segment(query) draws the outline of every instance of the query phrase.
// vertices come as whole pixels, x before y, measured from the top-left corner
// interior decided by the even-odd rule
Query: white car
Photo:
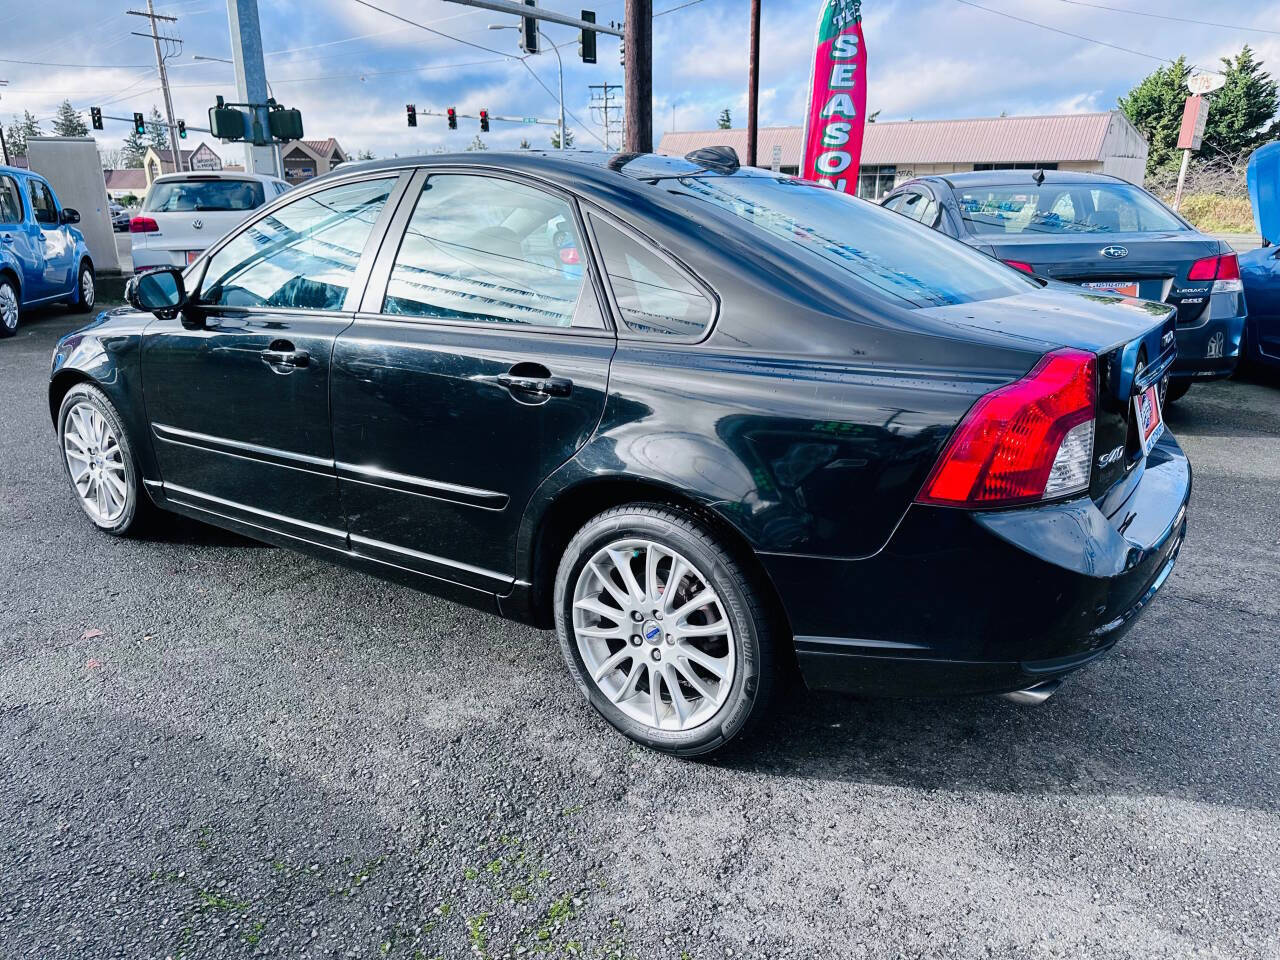
[[[276,177],[240,172],[212,171],[193,171],[159,176],[150,186],[139,214],[132,218],[129,225],[134,271],[139,272],[166,266],[182,267],[192,262],[211,244],[242,221],[254,210],[290,189],[290,184]]]

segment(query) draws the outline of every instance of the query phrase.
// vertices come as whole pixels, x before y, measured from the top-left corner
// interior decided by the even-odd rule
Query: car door
[[[306,540],[345,549],[346,535],[336,487],[329,408],[329,379],[334,340],[351,319],[400,182],[397,171],[324,187],[278,205],[236,232],[204,262],[193,308],[184,316],[151,324],[145,332],[142,356],[144,395],[165,496],[181,503]]]
[[[43,244],[35,239],[40,233],[26,214],[21,190],[16,179],[8,175],[0,175],[0,260],[7,261],[18,273],[21,286],[21,296],[28,301],[39,299],[43,288]]]
[[[32,238],[42,254],[40,289],[39,297],[53,297],[65,294],[72,290],[75,280],[73,275],[74,267],[75,243],[67,228],[61,224],[58,204],[48,184],[36,177],[27,177],[28,196],[33,214]]]
[[[614,340],[583,245],[583,232],[573,200],[562,192],[495,174],[424,170],[411,185],[371,276],[361,313],[336,342],[332,386],[335,457],[352,549],[364,556],[486,593],[505,592],[512,585],[516,530],[523,510],[535,488],[588,440],[602,413]]]

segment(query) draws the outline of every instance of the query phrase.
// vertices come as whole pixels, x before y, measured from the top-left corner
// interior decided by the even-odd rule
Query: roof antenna
[[[1034,182],[1039,186],[1043,184],[1045,177],[1044,172],[1042,168],[1037,168],[1033,175]]]

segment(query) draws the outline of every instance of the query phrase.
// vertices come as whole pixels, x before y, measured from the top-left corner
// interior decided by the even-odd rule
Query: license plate
[[[1137,281],[1098,281],[1096,282],[1087,282],[1080,284],[1085,288],[1101,292],[1111,293],[1119,296],[1134,297],[1138,295],[1139,285]]]
[[[1145,457],[1159,439],[1164,430],[1164,423],[1161,412],[1157,385],[1154,384],[1134,398],[1134,407],[1141,448]]]
[[[199,250],[188,250],[186,253],[186,263],[189,265],[199,258],[203,251]]]

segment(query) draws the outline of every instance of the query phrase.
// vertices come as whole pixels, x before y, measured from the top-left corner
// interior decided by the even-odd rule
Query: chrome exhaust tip
[[[1006,700],[1024,706],[1036,706],[1042,704],[1057,691],[1064,681],[1060,678],[1039,683],[1025,689],[1006,693],[999,695]]]

